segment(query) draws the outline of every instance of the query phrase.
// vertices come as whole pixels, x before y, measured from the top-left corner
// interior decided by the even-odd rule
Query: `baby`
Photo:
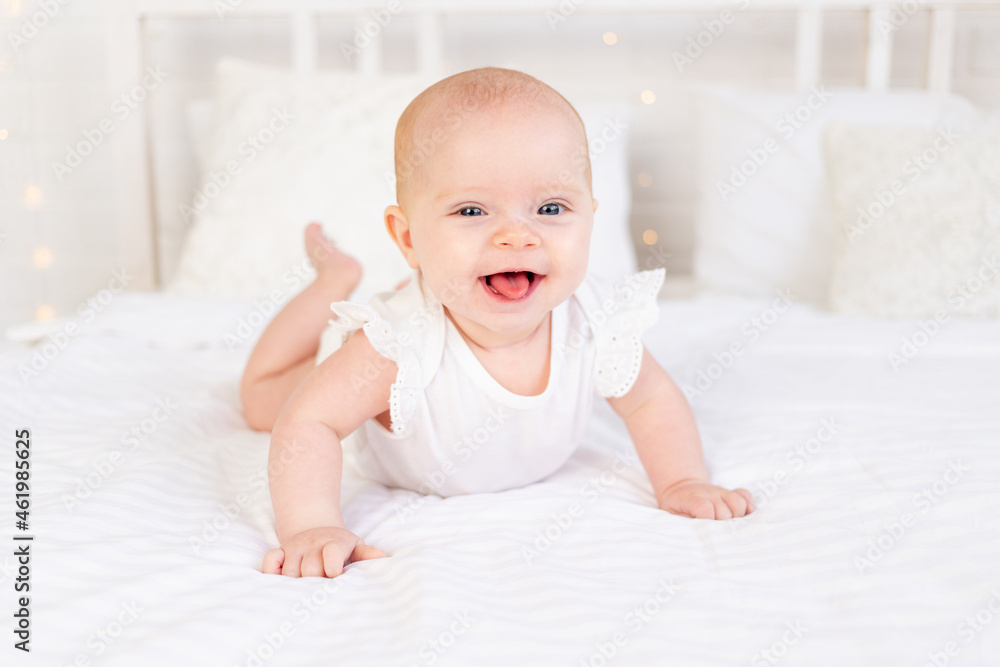
[[[272,320],[252,353],[240,388],[245,414],[253,428],[271,431],[269,481],[280,547],[265,554],[262,572],[294,576],[338,576],[349,562],[386,556],[346,528],[340,506],[344,438],[355,432],[357,463],[373,478],[388,485],[442,495],[503,490],[533,483],[554,472],[567,460],[583,436],[596,392],[623,418],[661,509],[691,518],[722,519],[744,516],[753,509],[752,497],[744,488],[731,491],[710,484],[693,415],[682,393],[640,343],[640,334],[656,320],[656,296],[663,279],[663,270],[642,272],[609,287],[586,275],[594,210],[586,135],[580,116],[560,94],[531,76],[511,70],[487,68],[457,74],[432,85],[413,100],[399,119],[394,143],[398,203],[384,210],[386,228],[414,272],[408,283],[361,306],[344,301],[360,278],[361,266],[324,237],[316,223],[306,229],[306,246],[319,277]],[[338,349],[315,365],[317,349],[332,306]]]

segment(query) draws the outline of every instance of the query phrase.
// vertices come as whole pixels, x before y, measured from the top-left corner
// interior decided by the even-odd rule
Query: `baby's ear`
[[[386,208],[384,215],[385,224],[390,236],[402,253],[410,267],[414,269],[419,268],[415,252],[412,244],[409,223],[401,208],[395,204]]]
[[[596,198],[592,198],[593,204],[593,212],[596,212],[599,203],[597,199]]]

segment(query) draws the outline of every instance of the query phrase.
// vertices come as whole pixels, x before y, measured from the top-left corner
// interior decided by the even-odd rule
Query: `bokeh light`
[[[35,267],[44,269],[49,267],[52,262],[52,253],[50,249],[45,247],[38,247],[32,255],[32,261]]]

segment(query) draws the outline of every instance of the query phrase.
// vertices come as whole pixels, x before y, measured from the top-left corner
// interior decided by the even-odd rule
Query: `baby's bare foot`
[[[346,293],[342,298],[346,299],[360,280],[362,271],[361,265],[356,259],[340,250],[337,245],[323,234],[320,224],[313,222],[308,225],[305,231],[305,244],[307,255],[318,274],[317,281],[322,281],[333,286]]]

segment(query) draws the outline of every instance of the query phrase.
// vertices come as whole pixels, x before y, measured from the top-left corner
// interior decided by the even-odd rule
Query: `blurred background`
[[[128,288],[154,290],[172,277],[189,224],[181,210],[199,187],[197,153],[191,127],[192,103],[212,96],[214,62],[227,54],[262,64],[292,66],[290,20],[241,14],[242,3],[205,0],[201,5],[223,7],[214,20],[177,18],[149,20],[140,25],[145,62],[129,62],[113,38],[137,4],[128,0],[0,0],[0,249],[0,326],[75,314],[90,295],[106,287],[129,261],[120,231],[135,224],[129,216],[136,193],[126,192],[129,143],[145,142],[150,154],[149,205],[155,223],[151,257]],[[441,24],[445,66],[452,72],[489,64],[524,69],[574,99],[627,100],[633,107],[629,165],[632,237],[639,258],[657,251],[672,275],[690,273],[696,193],[692,103],[679,92],[693,79],[770,90],[793,88],[796,12],[748,8],[694,61],[679,67],[675,57],[718,11],[637,16],[586,12],[586,2],[537,2],[536,13],[446,16]],[[1000,11],[968,9],[957,14],[950,89],[986,109],[1000,110]],[[867,12],[845,9],[824,12],[821,81],[827,87],[864,85]],[[918,87],[926,81],[929,12],[913,1],[913,10],[894,33],[890,87]],[[381,65],[386,72],[408,72],[414,68],[416,19],[403,13],[384,28]],[[340,45],[351,42],[357,22],[350,17],[320,17],[317,24],[319,70],[352,69]],[[71,170],[71,151],[88,133],[102,140]],[[148,77],[141,100],[127,94],[141,77]],[[117,119],[113,132],[92,134],[108,116]],[[386,4],[357,2],[359,15]]]

